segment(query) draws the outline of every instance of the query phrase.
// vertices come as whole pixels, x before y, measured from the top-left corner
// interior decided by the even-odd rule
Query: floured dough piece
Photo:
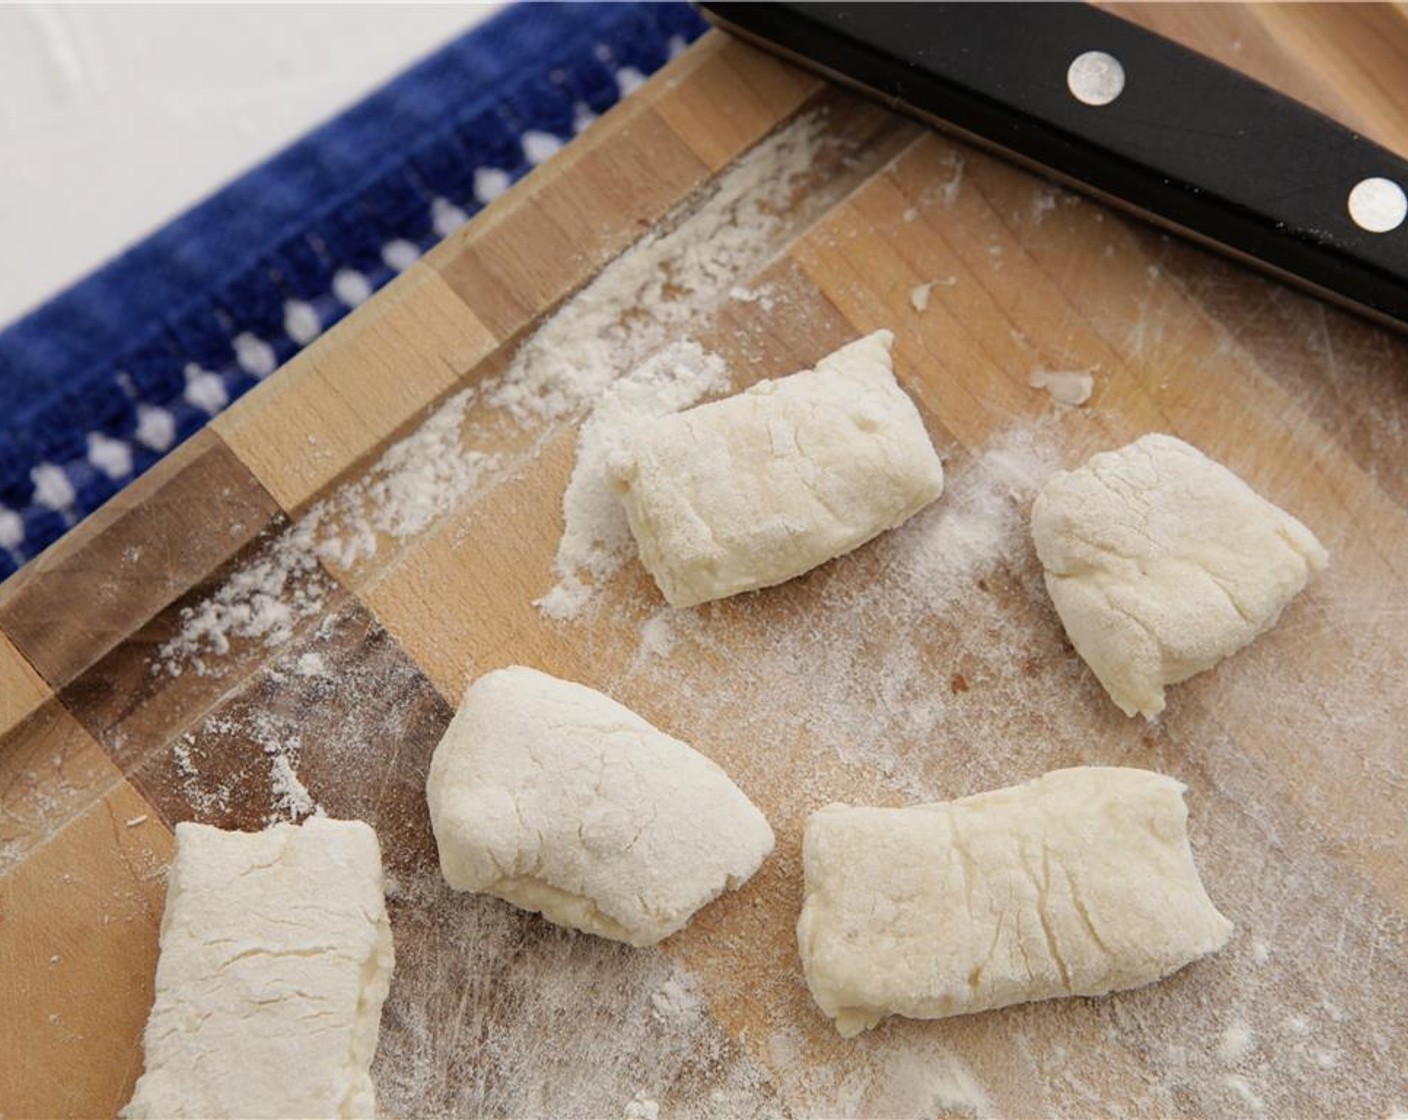
[[[1205,894],[1189,848],[1181,783],[1138,769],[1085,767],[1054,771],[1024,784],[948,802],[899,809],[828,806],[809,817],[804,836],[805,900],[797,931],[808,986],[820,1007],[847,1037],[868,1029],[890,1014],[934,1019],[1060,996],[1098,995],[1148,984],[1225,945],[1232,928]]]
[[[1167,435],[1151,433],[1116,451],[1097,454],[1077,470],[1055,474],[1037,496],[1032,513],[1032,533],[1050,594],[1072,644],[1122,711],[1152,718],[1165,708],[1164,688],[1210,668],[1273,626],[1284,608],[1328,562],[1328,554],[1309,528],[1260,496],[1233,473],[1184,442]]]
[[[773,847],[773,834],[762,814],[715,763],[597,691],[521,666],[488,673],[473,683],[434,754],[426,790],[443,873],[451,888],[491,894],[566,926],[638,946],[652,945],[683,927],[700,907],[750,878]]]
[[[377,1043],[380,1015],[394,965],[392,937],[384,906],[379,845],[373,829],[361,822],[312,818],[301,826],[279,824],[259,833],[228,832],[195,823],[178,823],[156,974],[156,996],[145,1031],[145,1071],[122,1115],[127,1118],[220,1117],[369,1117],[375,1114],[375,1094],[369,1071]]]
[[[642,424],[624,450],[608,461],[608,478],[622,499],[643,561],[672,607],[684,607],[783,582],[855,548],[904,521],[941,495],[943,471],[916,407],[894,379],[890,353],[892,332],[881,330],[837,350],[809,371],[759,383],[741,394]]]

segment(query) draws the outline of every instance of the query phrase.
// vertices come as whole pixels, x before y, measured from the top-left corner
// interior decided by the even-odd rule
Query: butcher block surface
[[[385,1115],[600,1116],[1388,1116],[1408,1107],[1408,342],[711,33],[578,139],[0,589],[0,1117],[112,1115],[139,1076],[173,826],[186,819],[247,830],[320,812],[373,823],[382,842],[398,961],[375,1070]],[[795,941],[804,817],[830,800],[896,805],[961,796],[1076,764],[1145,766],[1187,783],[1192,843],[1211,897],[1237,927],[1228,948],[1152,987],[1103,999],[1060,1000],[932,1023],[895,1020],[856,1040],[841,1040],[805,992]],[[574,612],[546,612],[580,426],[602,388],[564,397],[533,372],[588,368],[574,347],[588,335],[633,364],[688,338],[726,363],[732,389],[803,368],[844,342],[881,327],[895,331],[895,366],[946,462],[946,495],[902,529],[782,587],[689,611],[671,612],[633,556],[585,580]],[[778,848],[757,876],[656,949],[638,950],[567,932],[494,900],[452,893],[440,881],[422,788],[430,756],[468,678],[516,662],[597,686],[719,762],[770,817]],[[1025,529],[1031,496],[1046,474],[1154,430],[1197,444],[1316,531],[1333,561],[1269,634],[1213,671],[1174,688],[1157,723],[1121,716],[1063,637]],[[1402,6],[1115,6],[1408,152],[1408,20]],[[1094,396],[1073,408],[1028,383],[1039,371],[1089,372]],[[526,378],[549,396],[512,413],[501,390]]]

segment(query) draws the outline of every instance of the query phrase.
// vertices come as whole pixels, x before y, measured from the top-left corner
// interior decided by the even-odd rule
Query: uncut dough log
[[[178,823],[161,936],[155,999],[145,1031],[145,1070],[122,1114],[126,1118],[216,1117],[367,1117],[375,1114],[375,1094],[369,1071],[378,1040],[380,1015],[394,965],[392,937],[384,906],[379,845],[373,829],[361,822],[312,818],[301,826],[279,824],[259,833],[228,832],[195,823]]]
[[[1055,474],[1038,494],[1032,510],[1032,533],[1047,587],[1070,640],[1112,699],[1128,715],[1156,716],[1165,706],[1164,688],[1210,668],[1274,626],[1284,608],[1328,562],[1327,552],[1306,526],[1254,492],[1240,478],[1187,443],[1167,435],[1151,433],[1116,451],[1097,454],[1077,470]]]
[[[652,945],[683,927],[700,907],[750,878],[773,847],[773,834],[763,815],[715,763],[598,691],[517,665],[485,674],[472,684],[433,756],[426,792],[444,876],[452,888],[491,894],[566,926],[638,946]]]
[[[898,809],[828,806],[808,818],[803,845],[805,900],[797,931],[807,983],[817,1003],[846,1037],[858,1034],[891,1013],[918,1018],[938,1018],[1060,996],[1101,994],[1148,984],[1225,945],[1233,927],[1215,908],[1201,884],[1188,842],[1182,784],[1154,772],[1126,768],[1083,767],[1054,771],[1024,784],[957,800]]]
[[[623,501],[642,561],[672,606],[684,607],[783,582],[854,549],[910,517],[941,495],[943,471],[916,407],[894,379],[890,353],[892,332],[877,331],[834,352],[809,371],[760,383],[732,397],[648,422],[607,466],[609,480]]]

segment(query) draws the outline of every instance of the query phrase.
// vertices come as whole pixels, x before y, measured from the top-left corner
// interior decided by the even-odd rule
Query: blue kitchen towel
[[[0,333],[0,579],[9,574],[172,449],[578,132],[704,31],[705,23],[688,4],[622,2],[599,4],[519,4],[464,35],[177,219],[92,275]]]

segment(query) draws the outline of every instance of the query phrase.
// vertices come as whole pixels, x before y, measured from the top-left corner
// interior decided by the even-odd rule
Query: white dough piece
[[[1225,945],[1233,926],[1214,908],[1201,883],[1188,845],[1182,784],[1154,772],[1123,768],[1083,767],[1054,771],[1027,783],[957,800],[898,809],[831,805],[811,815],[804,833],[805,900],[797,931],[808,987],[844,1036],[859,1034],[892,1013],[915,1018],[939,1018],[1054,997],[1103,994],[1148,984]]]
[[[426,790],[443,873],[451,888],[492,894],[562,925],[638,946],[652,945],[682,928],[700,907],[749,880],[773,847],[773,833],[763,815],[715,763],[598,691],[517,665],[488,673],[473,682],[434,754]]]
[[[1287,605],[1328,562],[1327,552],[1304,524],[1264,499],[1230,471],[1185,442],[1164,434],[1149,434],[1120,449],[1095,455],[1079,469],[1054,475],[1037,496],[1032,513],[1032,533],[1048,589],[1071,642],[1115,702],[1128,715],[1156,716],[1165,707],[1164,688],[1212,667],[1272,627]]]
[[[943,470],[917,409],[894,378],[890,352],[892,333],[882,329],[837,350],[809,371],[759,383],[735,396],[641,424],[625,448],[606,464],[610,481],[622,500],[643,561],[672,607],[685,607],[784,582],[855,548],[903,522],[940,496]]]
[[[145,1030],[145,1070],[122,1116],[129,1118],[220,1117],[367,1117],[375,1115],[375,1094],[369,1071],[378,1040],[380,1015],[394,965],[392,935],[385,911],[379,844],[366,823],[312,818],[301,826],[279,824],[259,833],[229,832],[194,823],[178,823],[161,934],[155,999]]]

